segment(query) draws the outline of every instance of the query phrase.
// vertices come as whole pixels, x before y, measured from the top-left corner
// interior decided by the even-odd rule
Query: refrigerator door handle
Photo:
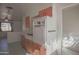
[[[56,32],[56,30],[50,30],[47,32]]]

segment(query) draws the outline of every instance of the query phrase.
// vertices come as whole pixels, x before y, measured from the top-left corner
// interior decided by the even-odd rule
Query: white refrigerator
[[[33,41],[45,47],[46,49],[46,54],[52,54],[55,50],[56,52],[56,38],[57,40],[56,33],[57,33],[56,28],[56,20],[52,18],[54,17],[45,16],[43,17],[37,17],[32,19],[33,21]]]

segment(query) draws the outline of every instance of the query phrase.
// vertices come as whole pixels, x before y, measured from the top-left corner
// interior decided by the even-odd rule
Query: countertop
[[[27,39],[32,40],[33,38],[33,36],[31,35],[26,34],[28,33],[23,33],[24,37]]]

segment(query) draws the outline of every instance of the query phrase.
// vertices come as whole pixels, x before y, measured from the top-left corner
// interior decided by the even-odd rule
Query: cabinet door
[[[30,17],[29,16],[25,18],[25,22],[26,28],[30,28]]]
[[[49,8],[44,9],[40,11],[39,10],[39,15],[42,16],[52,16],[52,7],[47,7]]]

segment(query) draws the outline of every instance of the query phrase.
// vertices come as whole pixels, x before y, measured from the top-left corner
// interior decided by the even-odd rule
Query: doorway
[[[65,55],[79,55],[79,4],[76,5],[70,6],[66,8],[65,7],[62,11],[63,19],[62,21],[63,25],[63,29],[62,27],[63,31],[62,30],[63,34],[62,32],[63,36],[62,43],[61,42],[62,46],[62,54]]]

